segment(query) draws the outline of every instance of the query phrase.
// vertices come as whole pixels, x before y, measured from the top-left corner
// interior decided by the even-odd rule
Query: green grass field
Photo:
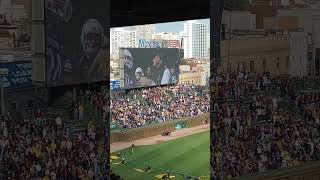
[[[170,141],[155,145],[141,146],[135,148],[134,153],[131,153],[131,149],[121,150],[121,156],[125,158],[126,163],[125,165],[117,164],[119,165],[113,164],[118,162],[121,160],[112,160],[111,170],[125,179],[123,180],[149,180],[156,179],[154,176],[165,173],[167,169],[173,171],[185,174],[199,177],[202,176],[207,176],[200,179],[209,179],[210,169],[210,131],[204,132],[184,137]],[[145,165],[149,163],[153,171],[148,174],[139,172],[133,169],[136,168],[144,170]],[[182,179],[182,176],[174,174],[170,174],[177,177],[174,179]],[[112,155],[116,155],[117,153],[112,153]]]

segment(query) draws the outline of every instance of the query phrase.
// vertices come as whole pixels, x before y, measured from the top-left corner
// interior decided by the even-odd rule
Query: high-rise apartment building
[[[111,39],[110,46],[110,54],[112,58],[118,58],[119,56],[119,48],[132,47],[137,47],[138,43],[137,38],[136,31],[125,30],[124,28],[114,28],[116,29],[111,29],[110,34]]]
[[[152,35],[152,39],[156,39],[157,41],[157,39],[166,40],[180,40],[179,34],[177,33],[172,33],[168,32],[170,33],[166,32],[162,32],[160,33],[154,34]]]
[[[180,34],[183,35],[184,59],[185,58],[209,58],[208,49],[208,45],[207,41],[208,35],[208,25],[199,22],[195,20],[191,20],[193,21],[187,21],[184,25],[184,32]]]
[[[124,28],[125,30],[134,31],[136,32],[136,36],[138,40],[141,39],[148,39],[146,40],[152,39],[152,35],[155,34],[156,29],[156,25],[154,24],[150,24],[152,25],[142,25],[127,27]]]

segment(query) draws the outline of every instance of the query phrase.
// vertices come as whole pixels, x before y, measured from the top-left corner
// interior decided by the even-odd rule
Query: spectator
[[[78,116],[80,121],[83,121],[84,109],[83,105],[81,103],[78,107],[79,116]]]
[[[254,78],[245,75],[236,77],[232,75],[228,82],[222,77],[218,84],[219,92],[223,91],[227,93],[221,93],[216,98],[214,105],[214,123],[211,123],[213,134],[211,146],[212,174],[214,174],[215,179],[232,177],[286,167],[295,166],[310,161],[316,160],[320,157],[319,140],[320,130],[317,125],[317,116],[318,108],[315,104],[311,105],[314,100],[315,95],[305,94],[299,94],[297,98],[300,106],[312,116],[306,119],[300,119],[288,109],[279,105],[282,100],[281,97],[272,97],[269,92],[273,84],[278,81],[275,77],[271,82],[271,78],[266,76]],[[235,96],[232,95],[236,92]],[[230,87],[230,81],[232,82]]]
[[[112,122],[119,124],[124,128],[136,128],[148,124],[166,121],[170,120],[198,115],[209,112],[210,105],[209,100],[209,94],[205,91],[203,87],[197,86],[176,85],[176,86],[155,87],[138,90],[134,90],[125,95],[116,96],[116,99],[111,99],[111,103],[110,105]]]
[[[33,119],[26,119],[23,121],[12,121],[8,127],[10,130],[7,137],[2,137],[0,143],[1,156],[5,166],[5,171],[7,179],[19,179],[19,176],[29,179],[30,178],[57,179],[76,179],[88,177],[98,177],[98,173],[102,172],[102,167],[97,166],[98,162],[103,158],[98,151],[97,139],[95,137],[84,134],[76,134],[76,136],[69,134],[63,123],[61,118],[57,117],[56,119],[47,119],[38,125]]]

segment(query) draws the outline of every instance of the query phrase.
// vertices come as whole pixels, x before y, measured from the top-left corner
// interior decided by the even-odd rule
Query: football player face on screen
[[[150,78],[151,78],[152,73],[151,72],[151,68],[149,66],[147,69],[147,77]]]
[[[129,50],[125,49],[124,52],[124,60],[125,68],[130,69],[134,68],[133,67],[133,63],[134,64],[132,55]]]
[[[139,81],[141,78],[142,77],[144,76],[143,70],[139,67],[138,67],[135,72],[135,76],[137,81]]]
[[[152,63],[154,68],[158,68],[161,64],[161,59],[159,55],[155,55],[157,56],[154,56],[153,60],[152,58]]]
[[[99,22],[95,19],[89,19],[83,26],[81,36],[81,42],[84,54],[85,54],[88,59],[92,61],[97,55],[99,51],[103,46],[104,40],[104,32],[103,28]]]
[[[106,46],[106,42],[105,41],[106,39],[104,35],[104,30],[101,24],[95,19],[89,19],[83,26],[81,36],[81,41],[83,53],[82,57],[80,59],[80,66],[81,72],[88,72],[86,78],[89,78],[89,80],[104,80],[106,75],[106,58],[107,58],[105,46]]]

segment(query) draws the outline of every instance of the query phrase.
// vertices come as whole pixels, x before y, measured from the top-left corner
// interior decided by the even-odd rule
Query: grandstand
[[[99,140],[94,134],[86,133],[72,133],[65,127],[63,119],[55,118],[51,118],[52,114],[44,113],[37,111],[35,115],[26,119],[15,119],[8,115],[1,119],[1,125],[5,125],[1,133],[9,141],[1,141],[1,157],[4,167],[1,169],[5,180],[15,176],[16,179],[25,178],[34,178],[38,177],[51,178],[84,177],[102,179],[107,176],[107,162],[105,160],[107,156],[104,151],[106,151],[104,141]],[[99,169],[92,169],[88,163],[93,163],[95,166],[99,165]],[[53,162],[58,162],[64,159],[65,165],[60,164],[52,165]],[[88,157],[88,162],[82,161]],[[11,129],[10,133],[5,129]],[[3,144],[5,148],[3,150]]]
[[[308,162],[319,161],[319,144],[318,113],[319,92],[314,85],[307,91],[303,91],[295,86],[301,80],[293,78],[289,78],[285,80],[281,77],[270,77],[264,76],[262,79],[249,77],[244,79],[249,83],[240,83],[230,86],[230,79],[228,83],[218,83],[216,97],[216,101],[214,107],[214,117],[213,126],[214,138],[211,145],[211,149],[213,171],[211,173],[214,179],[235,177],[238,179],[277,179],[299,177],[303,174],[309,174],[317,165],[308,165]],[[251,81],[255,81],[253,88],[247,86]],[[299,169],[302,173],[293,173],[294,169]],[[240,95],[234,91],[240,87]],[[243,82],[242,78],[238,79],[234,82]],[[312,80],[303,79],[307,82],[312,82]],[[291,174],[284,175],[290,170]],[[268,78],[271,83],[266,83]]]
[[[124,95],[114,96],[114,99],[111,99],[111,109],[112,113],[111,115],[112,123],[123,128],[132,128],[154,123],[193,116],[209,112],[209,95],[205,88],[201,87],[181,85],[176,86],[158,87],[154,88],[135,90]],[[130,119],[126,119],[127,115]]]

